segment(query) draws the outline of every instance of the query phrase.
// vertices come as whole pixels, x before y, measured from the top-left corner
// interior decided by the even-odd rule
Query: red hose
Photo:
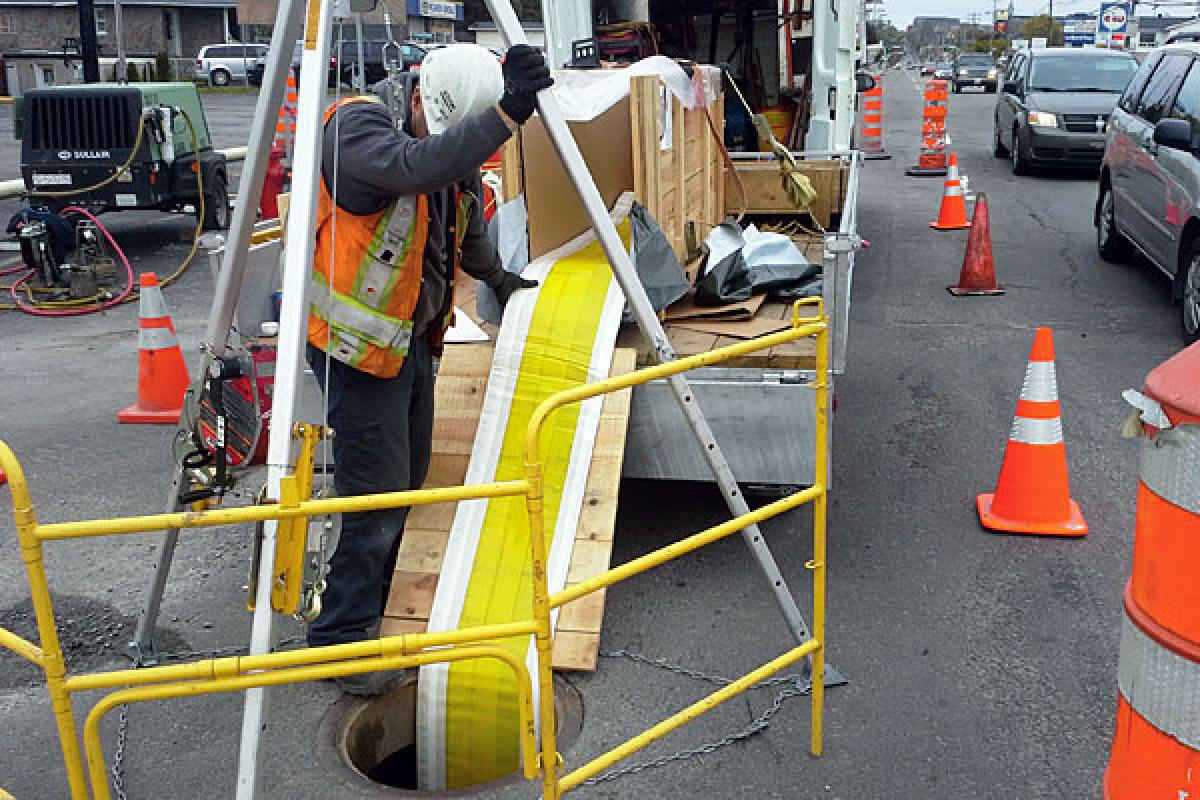
[[[75,212],[81,214],[93,223],[102,233],[125,267],[127,275],[127,284],[120,295],[105,302],[94,306],[72,309],[41,309],[23,304],[17,290],[34,275],[35,270],[25,266],[11,269],[0,274],[6,274],[24,269],[29,270],[10,287],[10,292],[19,310],[30,315],[54,317],[79,316],[109,309],[123,302],[131,293],[135,284],[133,270],[125,254],[109,232],[92,213],[80,207],[68,206],[62,212]]]

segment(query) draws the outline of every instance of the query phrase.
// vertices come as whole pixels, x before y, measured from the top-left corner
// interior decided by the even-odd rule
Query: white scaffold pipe
[[[301,376],[308,308],[306,293],[315,238],[323,129],[322,122],[332,29],[332,3],[327,0],[306,0],[305,7],[301,74],[297,106],[297,121],[289,225],[291,232],[287,239],[282,286],[283,294],[277,360],[277,369],[267,459],[267,494],[272,497],[280,497],[280,481],[291,468],[293,450],[292,433]],[[266,653],[271,646],[272,596],[277,527],[275,520],[264,523],[250,646],[250,654]],[[253,800],[256,790],[258,750],[263,721],[265,700],[264,688],[247,690],[243,717],[236,796],[240,800]]]

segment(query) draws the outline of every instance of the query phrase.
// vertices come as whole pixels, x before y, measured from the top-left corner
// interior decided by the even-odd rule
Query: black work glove
[[[548,68],[540,51],[526,44],[518,44],[508,49],[502,68],[505,86],[503,95],[498,105],[510,119],[519,125],[524,124],[532,115],[536,107],[536,93],[551,86],[553,81]]]
[[[500,283],[496,286],[493,289],[502,308],[506,306],[508,301],[512,294],[516,290],[533,288],[538,286],[537,280],[528,280],[523,278],[519,275],[506,271]]]

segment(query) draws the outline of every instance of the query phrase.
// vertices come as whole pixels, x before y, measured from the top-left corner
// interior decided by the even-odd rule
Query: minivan
[[[202,46],[195,60],[194,81],[205,82],[213,86],[226,86],[235,81],[246,81],[257,60],[266,55],[269,47],[265,44],[224,44]]]
[[[1109,121],[1094,213],[1099,255],[1109,262],[1127,261],[1137,251],[1171,280],[1172,297],[1182,305],[1181,324],[1183,339],[1188,345],[1200,339],[1200,131],[1200,43],[1169,45],[1150,53],[1127,87]]]

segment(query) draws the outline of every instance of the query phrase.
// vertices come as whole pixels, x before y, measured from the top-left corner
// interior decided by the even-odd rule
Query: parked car
[[[386,68],[384,63],[385,41],[364,41],[363,46],[366,85],[370,86],[386,77]],[[358,41],[344,41],[341,45],[341,52],[338,58],[338,74],[340,82],[353,86],[355,74],[358,68]],[[398,44],[402,68],[405,72],[414,65],[422,62],[427,52],[425,48],[409,42]],[[389,50],[388,57],[395,57]]]
[[[1150,54],[1127,87],[1109,121],[1094,215],[1099,256],[1114,263],[1128,259],[1135,248],[1172,280],[1173,297],[1182,303],[1181,326],[1185,344],[1200,341],[1200,126],[1200,43],[1168,45]]]
[[[1121,94],[1138,68],[1138,62],[1128,53],[1092,48],[1045,48],[1021,51],[1014,55],[995,108],[993,146],[995,157],[1010,156],[1013,174],[1024,174],[1034,167],[1045,165],[1099,166],[1105,147],[1105,125]]]
[[[927,75],[932,75],[936,68],[936,63],[931,61],[925,61],[920,66],[920,75],[924,76]]]
[[[293,47],[289,65],[298,84],[300,76],[303,47],[303,42],[297,41]],[[265,74],[266,55],[256,60],[250,72],[249,81],[255,85],[261,85]],[[337,59],[331,55],[329,65],[329,75],[327,84],[331,88],[337,87],[338,78]]]
[[[194,81],[207,83],[213,86],[226,86],[234,82],[246,81],[258,59],[266,55],[268,46],[264,44],[223,44],[219,45],[204,45],[199,51],[195,60]]]
[[[932,78],[939,80],[952,80],[954,76],[954,64],[951,62],[939,62],[935,67],[932,74]]]
[[[953,74],[953,89],[954,93],[960,93],[964,87],[974,86],[983,88],[985,92],[996,92],[999,72],[991,56],[986,53],[962,53],[955,59]]]

